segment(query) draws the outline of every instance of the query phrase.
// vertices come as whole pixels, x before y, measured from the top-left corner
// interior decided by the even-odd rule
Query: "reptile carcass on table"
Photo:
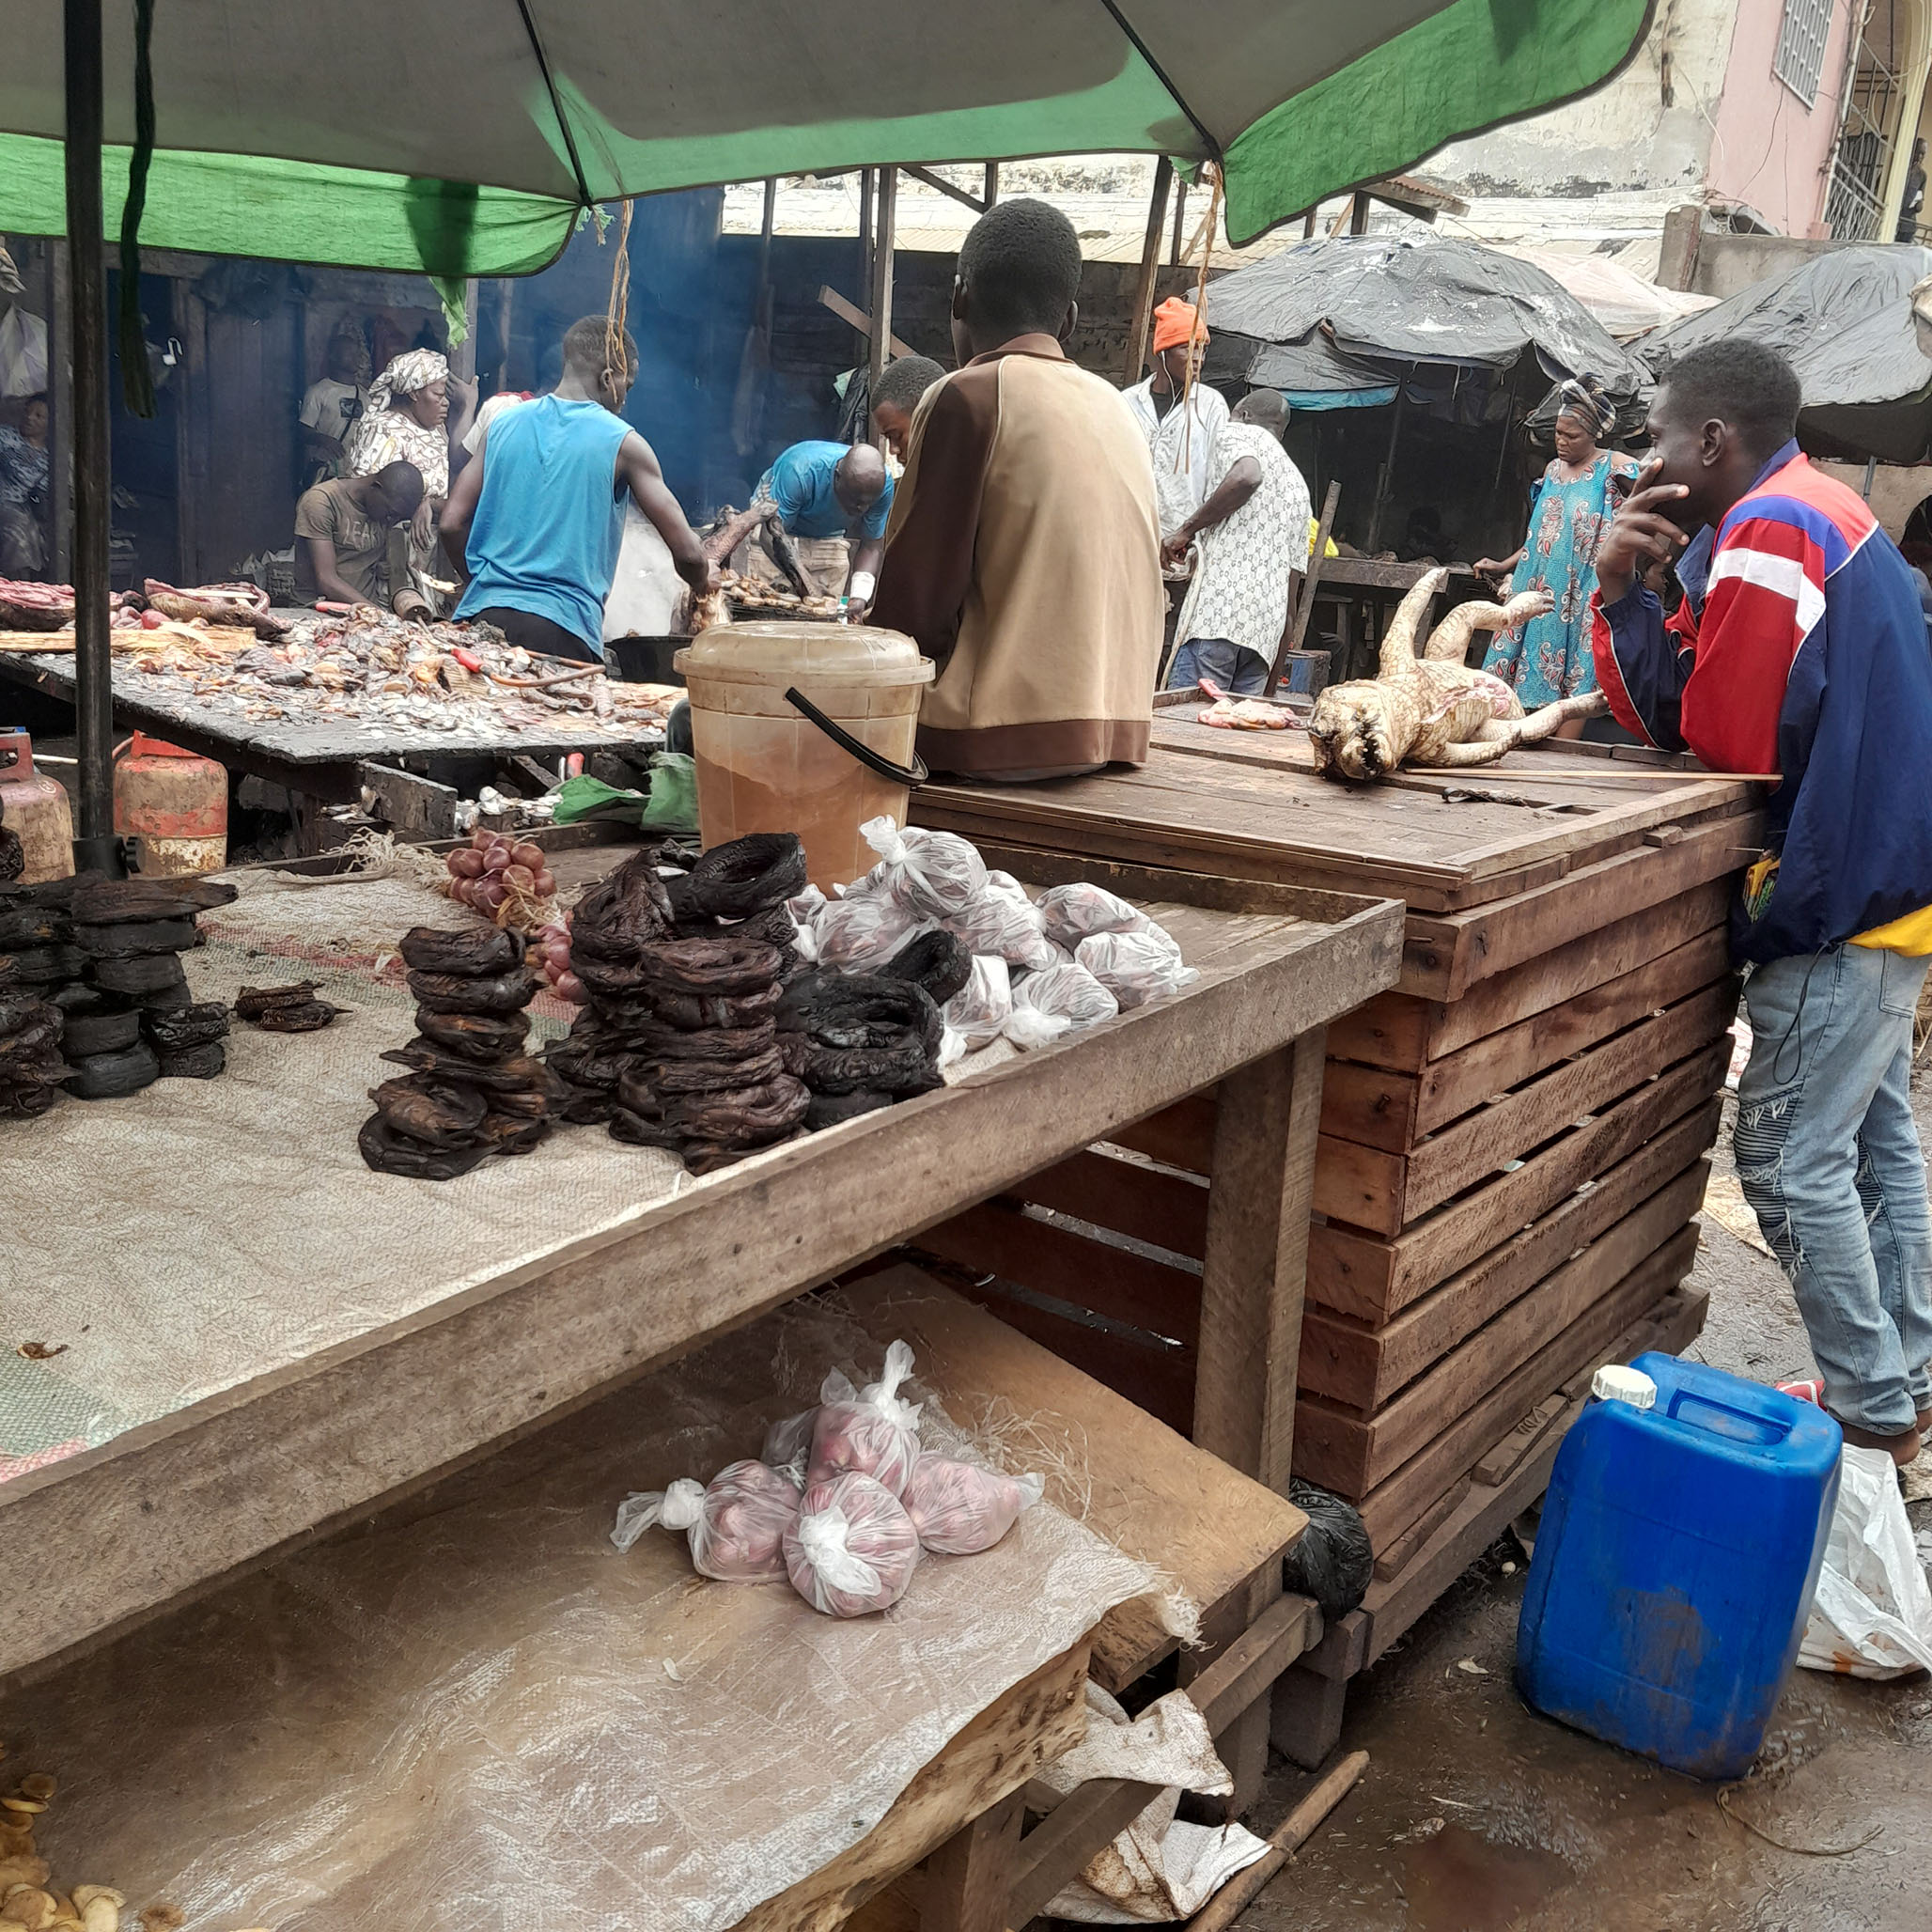
[[[1514,689],[1498,677],[1462,662],[1475,630],[1503,631],[1552,609],[1548,591],[1525,592],[1500,605],[1478,600],[1458,605],[1434,629],[1419,660],[1414,644],[1425,612],[1449,575],[1444,568],[1425,572],[1402,600],[1382,641],[1378,677],[1329,686],[1317,698],[1307,725],[1317,771],[1340,780],[1376,780],[1402,766],[1461,768],[1490,764],[1517,746],[1550,737],[1566,720],[1602,714],[1608,705],[1600,691],[1561,699],[1526,715]]]

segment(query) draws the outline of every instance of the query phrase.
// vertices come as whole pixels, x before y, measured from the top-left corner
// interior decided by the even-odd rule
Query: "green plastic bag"
[[[557,791],[553,823],[565,826],[597,815],[627,819],[647,803],[644,793],[615,787],[592,776],[581,775],[568,779]]]
[[[654,755],[650,762],[650,796],[641,815],[642,829],[695,835],[698,831],[698,818],[694,756],[688,754],[664,752]]]

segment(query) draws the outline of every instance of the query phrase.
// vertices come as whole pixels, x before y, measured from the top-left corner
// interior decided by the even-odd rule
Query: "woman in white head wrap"
[[[346,447],[345,473],[352,477],[372,475],[393,462],[410,462],[422,475],[424,493],[411,530],[409,565],[414,570],[432,576],[437,521],[450,488],[452,445],[459,445],[475,413],[476,385],[451,378],[446,357],[431,350],[412,350],[394,358],[373,383],[366,412],[352,429]]]

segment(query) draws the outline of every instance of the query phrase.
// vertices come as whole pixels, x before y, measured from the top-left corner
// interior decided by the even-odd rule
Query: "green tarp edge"
[[[207,154],[165,148],[155,151],[141,237],[148,245],[184,251],[461,277],[526,274],[549,265],[569,240],[577,210],[569,202],[513,191],[269,158]],[[64,144],[45,137],[0,133],[0,232],[55,236],[65,232]],[[103,204],[107,241],[117,241],[131,150],[122,145],[103,148]]]
[[[1231,145],[1226,155],[1226,228],[1237,248],[1337,191],[1398,172],[1447,142],[1566,100],[1597,85],[1623,65],[1648,28],[1653,0],[1455,0],[1455,4],[1260,117]]]

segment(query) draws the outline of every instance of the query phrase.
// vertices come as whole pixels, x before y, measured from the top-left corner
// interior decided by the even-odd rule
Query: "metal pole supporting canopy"
[[[126,870],[113,826],[113,709],[109,568],[111,493],[106,341],[106,304],[101,175],[103,98],[101,0],[65,0],[66,195],[70,281],[70,319],[73,425],[72,467],[79,807],[79,834],[73,841],[75,869],[118,876]]]

